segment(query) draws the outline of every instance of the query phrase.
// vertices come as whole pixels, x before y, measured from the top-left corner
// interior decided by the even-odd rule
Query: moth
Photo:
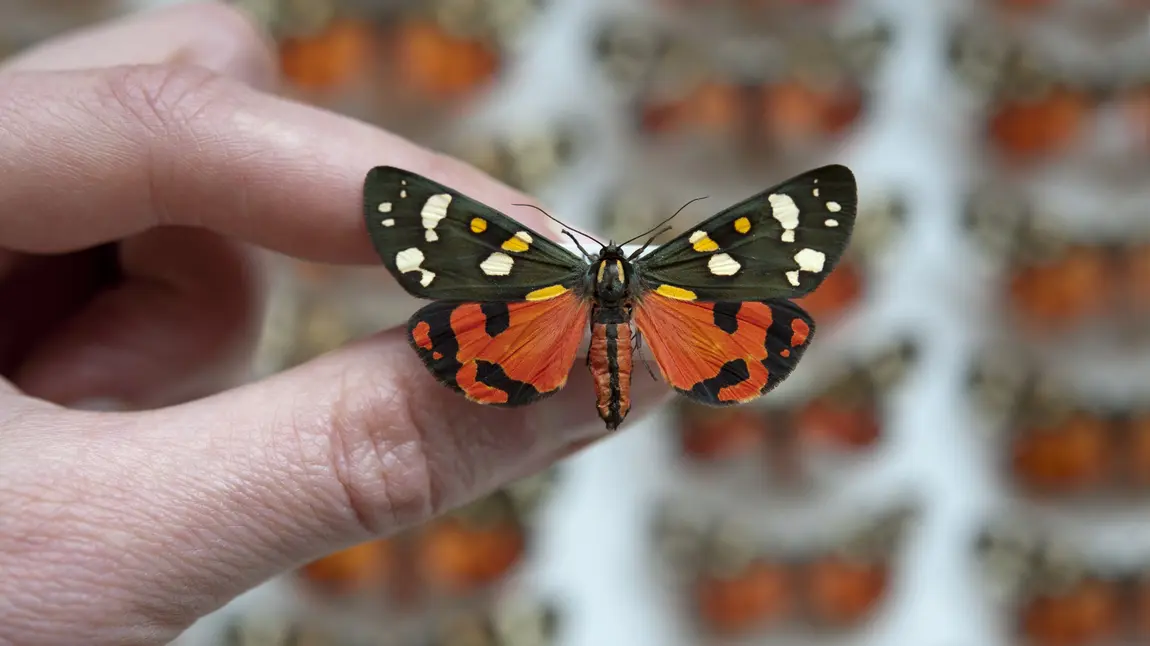
[[[797,365],[815,333],[815,320],[790,300],[812,292],[833,269],[847,246],[855,221],[858,194],[853,173],[842,165],[830,165],[801,174],[730,207],[644,256],[658,232],[628,256],[613,240],[590,254],[570,230],[564,230],[582,254],[582,258],[502,213],[420,175],[392,167],[375,167],[365,176],[364,215],[371,241],[386,267],[409,294],[437,301],[417,311],[408,322],[408,341],[437,380],[477,403],[510,407],[526,405],[557,393],[565,384],[588,327],[591,339],[586,361],[594,380],[597,411],[609,431],[616,429],[628,414],[634,351],[645,341],[666,382],[682,395],[701,403],[719,406],[749,402],[779,385]]]
[[[742,638],[782,633],[809,636],[859,629],[879,614],[896,584],[900,552],[918,521],[919,510],[907,502],[855,519],[829,536],[810,536],[790,541],[761,535],[739,519],[725,514],[705,515],[665,502],[657,511],[651,530],[656,553],[666,564],[697,626],[715,637]]]
[[[998,521],[989,524],[978,532],[973,548],[994,602],[1004,613],[1014,641],[1031,646],[1073,646],[1093,644],[1143,644],[1150,636],[1150,569],[1143,560],[1114,560],[1102,558],[1080,540],[1064,540],[1061,533],[1015,522]]]
[[[964,224],[971,238],[991,256],[997,255],[1004,260],[1003,290],[1007,306],[1025,333],[1053,334],[1079,332],[1108,324],[1117,331],[1137,336],[1150,318],[1150,236],[1144,231],[1107,232],[1095,226],[1089,233],[1075,233],[1054,224],[1052,215],[1024,196],[981,189],[970,194],[965,209]]]
[[[1010,166],[1024,167],[1043,162],[1098,155],[1126,164],[1128,158],[1144,157],[1150,138],[1150,86],[1144,69],[1089,71],[1061,64],[1055,56],[1003,29],[988,28],[987,21],[981,20],[953,28],[948,44],[949,70],[980,102],[980,132],[989,149]],[[1125,143],[1116,147],[1104,141],[1114,136]],[[1111,25],[1120,25],[1124,19],[1119,15],[1107,19]],[[1098,138],[1098,127],[1117,133]],[[1125,21],[1137,25],[1143,17]],[[1081,7],[1090,11],[1090,2]]]
[[[1048,367],[1032,358],[1022,357],[1001,348],[989,348],[968,369],[968,390],[984,417],[995,429],[1002,462],[1011,484],[1026,493],[1065,503],[1073,499],[1085,502],[1097,502],[1103,496],[1111,498],[1138,498],[1150,488],[1150,407],[1139,401],[1100,401],[1052,376]]]
[[[779,146],[818,144],[846,136],[862,119],[872,105],[871,81],[894,37],[889,25],[878,22],[842,35],[822,34],[772,42],[769,49],[755,47],[736,56],[724,54],[675,30],[637,21],[617,19],[599,26],[593,51],[599,68],[627,96],[633,124],[642,134],[655,139],[699,136],[747,147],[748,152],[770,151]],[[750,15],[738,18],[741,27],[757,22]]]
[[[399,609],[417,608],[435,602],[474,596],[491,590],[512,574],[531,550],[534,520],[556,484],[559,475],[553,469],[516,482],[433,521],[395,536],[371,541],[333,553],[304,565],[296,574],[300,582],[319,597],[337,601],[359,597],[381,600]]]

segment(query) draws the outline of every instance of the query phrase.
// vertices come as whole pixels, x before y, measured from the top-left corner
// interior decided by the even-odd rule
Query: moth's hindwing
[[[648,292],[634,307],[635,320],[666,381],[680,393],[697,402],[712,405],[727,405],[747,402],[773,389],[793,371],[808,346],[815,330],[814,320],[799,307],[785,300],[730,302],[687,301]]]
[[[556,297],[538,301],[502,302],[437,302],[418,310],[408,322],[409,339],[426,366],[441,382],[475,402],[503,406],[518,406],[528,404],[555,393],[565,384],[588,323],[590,305],[588,301],[569,291]]]
[[[636,268],[645,288],[677,300],[722,301],[743,301],[800,297],[814,290],[834,268],[844,251],[854,227],[857,204],[857,187],[852,171],[842,165],[830,165],[805,173],[764,191],[725,210],[636,261]]]
[[[372,242],[381,259],[402,286],[414,296],[429,299],[495,301],[536,301],[556,297],[573,288],[583,275],[587,263],[572,253],[512,219],[457,192],[419,175],[392,167],[375,167],[367,174],[364,187],[364,216]]]

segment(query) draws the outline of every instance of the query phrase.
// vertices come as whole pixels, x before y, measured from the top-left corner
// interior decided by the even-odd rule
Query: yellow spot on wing
[[[516,252],[522,252],[527,251],[532,241],[531,235],[523,231],[519,231],[501,245],[502,250]]]
[[[694,250],[701,253],[704,252],[714,251],[719,248],[716,242],[709,238],[709,236],[704,231],[695,231],[689,238],[689,242],[691,243]]]
[[[470,229],[473,233],[477,234],[481,233],[485,231],[487,227],[487,222],[482,218],[476,217],[471,220],[470,225]]]
[[[557,284],[532,291],[525,296],[525,300],[530,301],[538,301],[545,300],[559,296],[568,291],[566,287]]]
[[[662,284],[655,291],[659,294],[666,297],[678,300],[692,301],[696,299],[697,295],[692,291],[666,284]]]
[[[734,223],[734,227],[737,232],[741,234],[745,234],[749,232],[751,228],[751,223],[747,217],[739,217]]]

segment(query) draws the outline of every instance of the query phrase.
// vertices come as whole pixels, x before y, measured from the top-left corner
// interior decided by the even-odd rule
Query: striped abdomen
[[[591,341],[588,355],[591,373],[595,382],[597,406],[599,414],[606,424],[608,430],[615,430],[626,416],[630,407],[630,387],[632,363],[632,335],[629,323],[593,323]]]

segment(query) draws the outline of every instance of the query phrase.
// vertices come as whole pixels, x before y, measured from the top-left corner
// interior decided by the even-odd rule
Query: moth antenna
[[[575,245],[588,261],[590,262],[591,256],[582,246],[577,239],[570,230],[565,229],[561,232],[568,236],[572,240]]]
[[[668,226],[660,230],[649,238],[641,247],[628,257],[628,260],[633,260],[639,257],[656,238],[663,233],[672,229],[673,228]]]
[[[567,229],[584,236],[597,244],[601,247],[606,246],[600,241],[591,235],[568,225],[562,222],[545,211],[545,210],[538,206],[530,204],[513,204],[513,206],[529,207],[537,210],[554,222]]]
[[[621,247],[647,235],[668,223],[688,206],[693,203],[707,198],[708,196],[701,196],[703,197],[693,198],[687,202],[677,210],[669,217],[647,230],[620,244]],[[663,228],[659,233],[668,230]]]

